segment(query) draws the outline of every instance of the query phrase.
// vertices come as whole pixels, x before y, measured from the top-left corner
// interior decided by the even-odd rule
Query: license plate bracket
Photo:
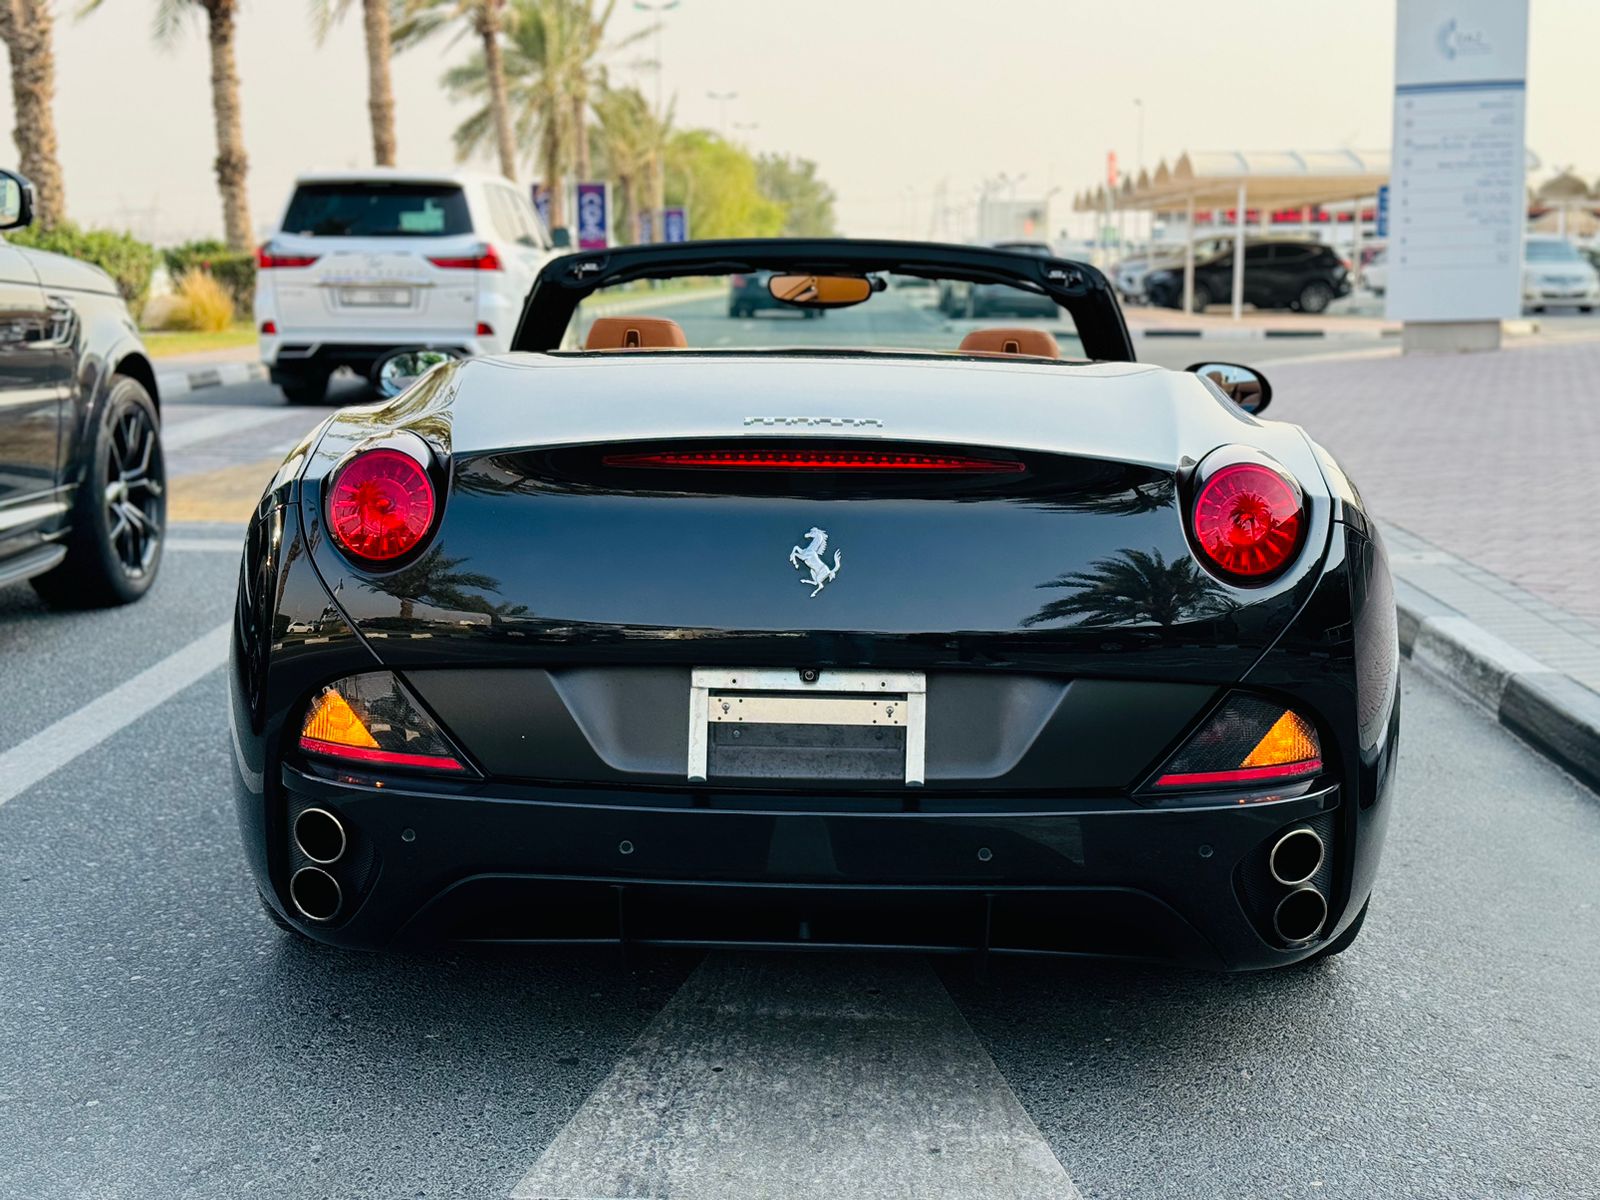
[[[903,782],[907,786],[922,786],[925,780],[926,679],[922,673],[851,670],[818,670],[808,683],[797,669],[778,668],[744,669],[695,668],[691,680],[687,775],[690,782],[706,782],[711,754],[713,725],[748,725],[764,729],[871,730],[874,726],[893,735],[892,743],[904,746]],[[840,738],[841,752],[857,740],[846,735]],[[788,771],[772,771],[771,778],[795,778]],[[818,778],[840,778],[830,773],[818,772]]]

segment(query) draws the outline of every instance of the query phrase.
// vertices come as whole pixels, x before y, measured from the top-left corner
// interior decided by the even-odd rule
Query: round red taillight
[[[1298,488],[1281,473],[1259,463],[1238,463],[1219,468],[1206,479],[1194,502],[1192,523],[1195,539],[1206,558],[1222,573],[1252,580],[1270,576],[1286,565],[1298,551],[1304,528],[1304,511]]]
[[[427,533],[435,513],[435,494],[424,467],[407,454],[391,449],[375,449],[353,457],[332,480],[327,504],[329,525],[336,542],[350,555],[368,561],[386,561],[400,558],[416,546]]]

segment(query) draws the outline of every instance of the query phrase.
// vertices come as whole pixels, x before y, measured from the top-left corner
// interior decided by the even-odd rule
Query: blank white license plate
[[[734,773],[793,779],[793,767],[811,763],[817,779],[830,778],[890,749],[898,756],[894,772],[908,787],[924,784],[926,733],[926,681],[922,672],[886,672],[862,670],[819,670],[805,680],[796,669],[697,669],[692,670],[687,775],[691,782],[705,782],[711,774],[713,742],[729,746],[743,725],[753,734],[742,756],[748,760],[764,760],[766,766]],[[792,747],[795,764],[782,762],[786,745]],[[807,730],[828,731],[818,738],[803,733]],[[836,744],[837,754],[825,749]]]
[[[339,298],[342,305],[352,307],[407,307],[412,303],[413,289],[400,287],[347,287],[340,289]]]

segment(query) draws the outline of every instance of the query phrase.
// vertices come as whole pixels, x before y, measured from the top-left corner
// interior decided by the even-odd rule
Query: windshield
[[[376,237],[447,236],[471,233],[472,227],[462,189],[456,185],[351,181],[299,185],[284,216],[283,233],[307,236]]]
[[[1052,340],[1062,358],[1085,358],[1083,346],[1071,315],[1046,295],[1014,286],[877,273],[869,275],[874,290],[863,302],[827,309],[799,307],[776,297],[768,285],[773,272],[763,270],[718,276],[705,276],[599,289],[577,307],[563,349],[620,349],[595,336],[596,319],[630,314],[675,322],[688,348],[718,350],[765,349],[819,349],[953,352],[978,346],[1002,353],[1007,343],[970,337],[975,331],[1021,329],[1030,334],[1017,343],[1016,353],[1033,354],[1050,350]]]
[[[1561,241],[1528,241],[1526,248],[1526,259],[1530,262],[1559,263],[1579,263],[1584,261],[1578,251],[1569,243]]]

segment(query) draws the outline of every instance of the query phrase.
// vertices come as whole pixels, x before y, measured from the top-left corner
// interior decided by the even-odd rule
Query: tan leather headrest
[[[585,344],[585,350],[598,350],[686,348],[687,342],[682,328],[673,320],[656,317],[619,316],[597,318],[589,329]]]
[[[958,349],[963,353],[1034,357],[1054,359],[1061,359],[1060,347],[1051,333],[1045,330],[1031,328],[1016,327],[973,330],[965,336]]]

